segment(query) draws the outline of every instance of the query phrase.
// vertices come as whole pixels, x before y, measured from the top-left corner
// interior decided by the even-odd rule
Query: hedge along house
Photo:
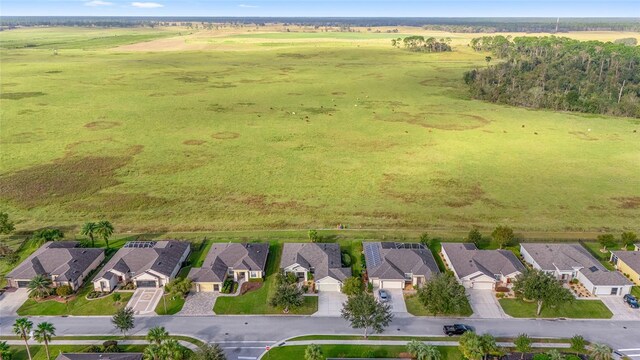
[[[104,259],[105,255],[103,249],[91,248],[82,248],[78,247],[80,243],[76,241],[57,241],[53,242],[47,242],[32,254],[13,270],[6,275],[6,279],[10,287],[22,288],[27,287],[31,279],[38,275],[43,275],[49,278],[52,282],[53,287],[57,287],[63,285],[68,285],[75,291],[80,288],[91,271],[97,268]]]
[[[551,274],[559,280],[565,282],[575,279],[581,282],[592,295],[607,295],[622,296],[627,294],[631,291],[632,283],[619,272],[608,270],[580,244],[522,243],[521,248],[521,253],[525,261],[529,263],[535,268]]]
[[[493,290],[497,287],[508,287],[515,277],[525,271],[525,267],[511,251],[505,250],[480,250],[474,244],[468,243],[442,243],[442,254],[449,267],[454,273],[462,285],[466,288],[484,290]]]
[[[280,265],[280,269],[287,273],[294,273],[301,280],[308,281],[312,278],[318,291],[341,291],[344,280],[351,276],[351,269],[347,267],[342,267],[341,253],[339,244],[333,243],[284,243]]]
[[[266,265],[269,249],[269,244],[263,243],[250,243],[246,244],[234,243],[218,243],[212,245],[201,268],[192,268],[187,277],[192,280],[194,287],[197,292],[219,292],[225,280],[230,279],[234,281],[247,281],[251,279],[261,279],[265,276]]]
[[[619,272],[620,272],[626,276],[636,285],[640,285],[640,250],[633,251],[615,251],[611,252],[611,261]],[[637,245],[635,249],[638,249]]]
[[[137,288],[144,287],[158,288],[165,285],[176,276],[190,252],[190,242],[168,240],[162,241],[135,241],[126,243],[107,263],[93,279],[93,283],[95,291],[110,292],[119,284],[125,284],[132,281]]]
[[[409,285],[419,287],[440,271],[434,258],[430,250],[420,244],[412,243],[378,242],[365,242],[363,244],[366,266],[367,275],[370,283],[376,288],[391,289],[403,289]]]

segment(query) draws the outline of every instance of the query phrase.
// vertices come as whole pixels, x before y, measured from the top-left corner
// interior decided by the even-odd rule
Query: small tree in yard
[[[50,360],[49,343],[55,334],[55,328],[52,323],[47,322],[43,322],[38,324],[34,333],[34,337],[36,341],[40,343],[44,343],[47,359]]]
[[[112,320],[113,325],[120,331],[121,331],[126,338],[126,332],[134,328],[135,319],[134,318],[134,313],[133,308],[127,307],[122,309],[119,309],[113,317]]]
[[[418,298],[429,312],[436,315],[445,315],[460,314],[468,303],[464,287],[458,282],[453,274],[449,273],[444,273],[436,275],[422,287],[417,290]]]
[[[352,296],[360,293],[363,292],[363,284],[360,278],[356,277],[350,277],[346,279],[345,279],[343,283],[342,290],[343,293],[348,296]]]
[[[519,275],[515,279],[513,288],[516,293],[521,295],[525,299],[537,301],[537,306],[536,315],[540,316],[541,311],[544,304],[551,306],[555,306],[567,303],[573,301],[574,297],[569,290],[565,288],[551,275],[542,271],[533,269]]]
[[[378,302],[373,295],[366,293],[361,293],[348,298],[347,302],[344,303],[341,313],[343,318],[351,323],[351,326],[355,329],[364,329],[364,339],[368,337],[369,328],[375,333],[380,333],[388,326],[393,318],[389,304]]]
[[[497,226],[493,231],[491,235],[494,241],[499,245],[500,249],[513,243],[515,236],[513,231],[510,227],[506,226]]]
[[[99,236],[105,241],[106,246],[107,250],[109,247],[109,239],[115,230],[113,226],[110,222],[106,220],[102,220],[97,223],[94,232]]]
[[[205,344],[201,346],[195,351],[194,356],[194,360],[227,360],[223,349],[217,344]]]
[[[602,234],[597,237],[598,242],[599,242],[602,247],[601,251],[606,253],[607,247],[612,247],[616,245],[616,240],[614,235],[610,234]]]
[[[497,345],[495,337],[489,334],[484,334],[480,336],[480,337],[483,353],[483,358],[487,355],[498,355],[500,351],[500,349]]]
[[[421,234],[419,239],[420,243],[421,244],[427,248],[429,248],[431,244],[432,241],[429,236],[427,232]]]
[[[306,347],[305,352],[305,360],[322,360],[325,358],[321,349],[319,345],[313,344],[311,344]]]
[[[11,360],[12,358],[12,354],[10,346],[8,345],[6,341],[0,341],[0,360]]]
[[[549,360],[563,360],[565,359],[563,355],[556,349],[551,349],[545,354],[547,355]]]
[[[121,294],[116,292],[112,295],[113,300],[115,303],[119,303],[121,299]]]
[[[477,246],[479,246],[482,241],[482,236],[478,229],[474,228],[475,229],[470,230],[468,235],[466,239],[467,242],[475,244]]]
[[[626,251],[627,247],[633,245],[638,239],[636,233],[632,232],[623,232],[621,235],[621,243]]]
[[[313,243],[314,243],[318,242],[319,238],[319,236],[317,230],[311,229],[309,230],[308,231],[308,239]]]
[[[482,342],[480,336],[479,336],[473,332],[468,331],[461,336],[459,340],[459,348],[462,353],[466,359],[471,360],[480,360],[483,358],[484,354]]]
[[[175,278],[168,283],[165,287],[165,290],[169,293],[174,294],[178,294],[183,297],[186,297],[190,291],[192,287],[192,281],[187,278]]]
[[[441,353],[436,347],[428,345],[423,342],[415,340],[413,340],[407,344],[407,350],[415,359],[420,360],[441,360]]]
[[[580,335],[575,335],[570,339],[571,349],[577,354],[582,353],[585,351],[586,347],[586,342],[584,338]]]
[[[531,343],[532,345],[532,340],[528,335],[523,333],[524,334],[520,334],[514,341],[514,344],[517,351],[521,353],[521,359],[525,358],[524,357],[524,354],[530,352],[532,348]]]
[[[592,344],[589,350],[589,354],[592,360],[611,360],[612,358],[612,350],[607,346],[603,344]]]
[[[274,307],[279,307],[283,308],[283,313],[288,313],[291,308],[295,308],[303,305],[304,301],[304,296],[302,290],[298,288],[295,284],[293,285],[281,284],[277,289],[270,300],[270,305]]]
[[[14,222],[10,221],[8,213],[2,212],[0,212],[0,234],[9,234],[15,229]]]

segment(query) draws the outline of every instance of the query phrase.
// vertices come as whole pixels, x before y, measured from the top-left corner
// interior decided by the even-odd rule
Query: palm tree
[[[47,277],[43,275],[37,275],[33,278],[32,278],[28,285],[28,291],[30,296],[37,298],[42,298],[47,296],[51,293],[52,281]]]
[[[321,349],[318,345],[315,344],[311,344],[306,347],[305,351],[304,360],[324,360],[324,356]]]
[[[49,342],[50,342],[53,336],[55,336],[55,328],[52,323],[47,322],[43,322],[38,324],[36,329],[34,332],[34,337],[36,341],[44,343],[47,357],[48,360],[50,360],[49,346]]]
[[[29,335],[33,327],[33,323],[29,319],[25,318],[17,318],[13,326],[13,330],[15,334],[19,336],[24,342],[26,347],[27,353],[29,360],[33,360],[32,359],[28,343]]]
[[[611,353],[612,353],[611,349],[607,346],[603,344],[592,344],[589,353],[591,358],[594,360],[611,360],[612,358]]]
[[[103,220],[98,222],[95,229],[94,230],[97,235],[102,237],[106,243],[106,247],[109,248],[109,244],[108,241],[109,237],[113,234],[114,230],[113,226],[110,222],[106,220]]]
[[[162,358],[163,352],[164,349],[161,346],[153,344],[146,347],[145,348],[143,354],[143,358],[146,360],[157,360]]]
[[[149,343],[157,345],[160,345],[169,338],[169,335],[165,328],[160,326],[158,326],[150,329],[146,337],[146,339]]]
[[[556,349],[553,349],[547,352],[548,359],[550,360],[563,360],[565,359],[563,355]]]
[[[185,353],[184,348],[179,344],[177,340],[173,339],[167,339],[162,346],[163,350],[163,359],[170,360],[183,360]]]
[[[202,344],[198,350],[196,350],[192,359],[195,360],[227,360],[223,349],[217,344]]]
[[[81,234],[89,237],[91,241],[92,247],[94,247],[95,243],[94,234],[97,228],[97,224],[94,222],[86,222],[83,226],[81,230]]]
[[[0,360],[11,360],[12,356],[10,348],[6,341],[0,341]]]

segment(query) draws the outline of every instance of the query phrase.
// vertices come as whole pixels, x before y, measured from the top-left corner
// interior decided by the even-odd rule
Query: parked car
[[[378,292],[378,296],[380,301],[383,302],[388,302],[390,299],[390,295],[387,291],[383,289],[379,289]]]
[[[443,329],[445,334],[449,336],[457,335],[461,335],[469,331],[473,331],[473,330],[470,326],[463,324],[455,324],[451,325],[445,325]]]
[[[626,294],[623,298],[624,302],[629,306],[634,309],[638,309],[640,306],[639,302],[638,301],[634,296],[630,294]]]

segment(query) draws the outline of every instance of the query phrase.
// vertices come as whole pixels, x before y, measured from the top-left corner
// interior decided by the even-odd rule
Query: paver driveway
[[[326,291],[322,291],[318,293],[318,311],[312,315],[319,316],[340,317],[343,304],[347,300],[347,296],[340,292]]]
[[[509,318],[502,309],[495,295],[493,290],[466,289],[473,312],[472,317],[479,318]]]
[[[197,292],[195,293],[190,293],[186,299],[184,305],[182,309],[178,315],[193,316],[213,315],[213,308],[218,294],[213,292]]]
[[[161,299],[163,292],[163,288],[138,288],[134,293],[127,305],[127,307],[131,307],[134,311],[135,314],[142,315],[151,314],[155,314],[155,308]]]
[[[624,301],[622,297],[618,296],[600,296],[599,299],[610,309],[613,314],[612,319],[619,320],[640,320],[640,309],[633,309],[628,306]],[[585,301],[590,301],[588,300],[582,300]]]

